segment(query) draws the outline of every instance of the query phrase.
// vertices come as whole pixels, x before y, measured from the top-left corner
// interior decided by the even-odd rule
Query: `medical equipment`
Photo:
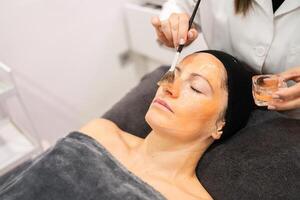
[[[178,48],[177,49],[176,53],[171,66],[167,73],[162,77],[158,83],[159,86],[162,82],[166,81],[170,83],[172,83],[174,80],[174,75],[175,77],[174,71],[177,64],[178,60],[180,56],[180,54],[184,46],[184,44],[180,44]],[[193,23],[195,15],[196,15],[198,8],[200,4],[201,0],[198,0],[193,11],[192,15],[189,20],[189,25],[188,29],[189,31]]]

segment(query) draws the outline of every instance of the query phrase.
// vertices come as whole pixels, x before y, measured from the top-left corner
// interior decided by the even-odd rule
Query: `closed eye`
[[[198,90],[191,86],[191,89],[197,93],[202,93],[202,92]]]

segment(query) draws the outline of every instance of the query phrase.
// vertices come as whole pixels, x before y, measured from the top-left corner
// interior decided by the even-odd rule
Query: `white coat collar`
[[[285,0],[282,4],[276,11],[274,15],[275,17],[281,15],[282,15],[291,11],[300,7],[300,0]]]
[[[281,15],[282,15],[300,7],[300,0],[285,0],[280,7],[276,10],[275,14],[273,14],[272,0],[255,0],[262,8],[266,13],[269,16],[275,17]]]
[[[272,0],[255,0],[268,16],[273,18],[273,13]]]

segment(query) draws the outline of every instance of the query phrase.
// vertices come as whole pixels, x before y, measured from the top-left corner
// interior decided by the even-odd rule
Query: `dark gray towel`
[[[15,200],[17,199],[28,200],[97,200],[105,199],[110,200],[128,199],[133,200],[158,200],[165,199],[159,192],[126,169],[121,163],[117,160],[99,143],[92,138],[78,132],[72,132],[66,137],[58,141],[55,146],[29,164],[24,166],[18,172],[7,178],[5,182],[0,185],[0,200]]]

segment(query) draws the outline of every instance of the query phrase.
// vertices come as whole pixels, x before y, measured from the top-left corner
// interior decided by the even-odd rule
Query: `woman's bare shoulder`
[[[99,130],[107,130],[118,129],[119,127],[113,122],[109,120],[102,118],[96,118],[91,120],[85,124],[80,128],[80,131],[86,131],[91,132]]]
[[[117,136],[117,135],[119,131],[119,127],[114,123],[112,121],[101,118],[97,118],[90,121],[81,127],[79,131],[82,133],[87,135],[95,139],[100,138],[107,138],[113,136]]]
[[[127,148],[131,148],[130,147],[135,145],[140,142],[141,138],[139,138],[129,133],[122,130],[113,122],[109,120],[102,118],[98,118],[90,121],[79,129],[80,132],[89,136],[93,138],[110,150],[114,150],[113,149],[111,149],[116,147],[120,148],[123,146]]]

